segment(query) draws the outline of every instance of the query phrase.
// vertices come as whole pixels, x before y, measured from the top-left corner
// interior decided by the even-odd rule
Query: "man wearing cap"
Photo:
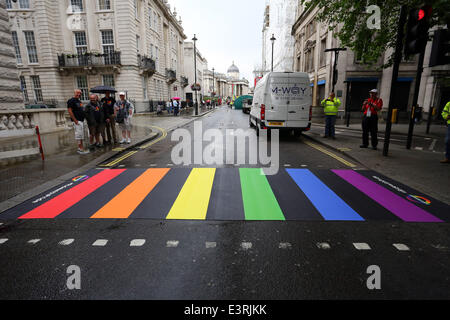
[[[121,130],[123,139],[120,143],[123,144],[127,143],[130,144],[131,142],[131,130],[132,126],[131,119],[133,114],[134,108],[130,102],[125,99],[125,95],[124,91],[119,93],[120,99],[116,102],[115,106],[115,110],[114,114],[116,118],[116,122],[118,123]]]
[[[370,98],[364,101],[362,109],[363,115],[362,127],[363,131],[363,144],[359,147],[364,148],[368,148],[369,144],[369,132],[371,136],[372,149],[377,150],[378,140],[378,112],[382,110],[383,104],[382,99],[377,96],[378,92],[377,88],[370,91]]]

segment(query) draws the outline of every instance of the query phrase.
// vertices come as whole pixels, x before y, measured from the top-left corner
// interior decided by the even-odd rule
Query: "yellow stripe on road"
[[[111,167],[116,165],[122,161],[130,157],[138,152],[139,151],[133,151],[129,152],[115,160],[103,166],[106,167]]]
[[[356,165],[331,152],[320,146],[310,142],[304,140],[304,143],[310,146],[319,151],[328,155],[333,158],[349,167],[353,168],[357,167]]]
[[[153,141],[147,144],[140,147],[139,149],[142,150],[146,149],[151,146],[163,140],[167,137],[168,134],[167,131],[162,128],[155,126],[151,126],[154,128],[158,129],[162,134],[162,136],[160,138],[156,139]]]
[[[205,220],[210,200],[216,169],[204,168],[194,168],[191,172],[177,199],[174,204],[167,217],[168,220]]]

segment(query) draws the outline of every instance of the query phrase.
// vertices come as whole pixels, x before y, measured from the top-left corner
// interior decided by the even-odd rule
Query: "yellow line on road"
[[[147,144],[140,147],[138,148],[141,150],[147,149],[149,147],[163,140],[167,137],[168,134],[166,130],[162,128],[155,126],[150,126],[157,129],[162,133],[162,136],[160,138],[156,139],[153,141]]]
[[[319,151],[328,155],[338,161],[344,164],[349,167],[353,168],[357,167],[356,165],[329,151],[325,149],[320,146],[310,142],[304,140],[304,143],[310,146]]]
[[[129,152],[115,160],[103,166],[107,167],[111,167],[114,166],[124,160],[137,153],[139,151],[132,151],[130,152]]]

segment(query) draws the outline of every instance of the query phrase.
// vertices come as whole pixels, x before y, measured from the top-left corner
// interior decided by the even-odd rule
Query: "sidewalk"
[[[156,138],[162,134],[157,130],[153,130],[152,125],[169,132],[196,119],[196,117],[184,115],[177,117],[172,116],[162,117],[151,114],[136,114],[133,119],[132,144],[109,146],[96,150],[86,155],[79,155],[75,152],[77,148],[74,138],[73,130],[55,134],[43,135],[42,139],[44,154],[48,144],[57,141],[64,141],[58,145],[58,152],[46,156],[45,161],[41,160],[40,155],[34,157],[30,161],[9,165],[5,167],[0,167],[0,208],[0,213],[13,205],[45,191],[94,167],[119,153]],[[215,110],[199,110],[200,117]],[[121,134],[117,127],[117,133]]]
[[[439,163],[444,157],[443,152],[434,152],[427,149],[419,150],[413,149],[407,150],[405,144],[390,143],[388,158],[383,156],[383,150],[384,140],[379,141],[378,150],[366,149],[361,149],[362,139],[362,132],[360,124],[353,124],[350,129],[354,131],[355,135],[347,135],[336,132],[336,140],[321,138],[324,134],[324,126],[320,124],[313,124],[312,130],[304,134],[304,136],[347,156],[357,162],[370,169],[378,172],[450,205],[450,166]],[[436,125],[433,125],[429,137],[439,138],[439,141],[443,141],[445,134],[443,130]],[[393,134],[398,134],[405,137],[408,129],[408,125],[394,125],[392,129]],[[416,127],[415,133],[420,134],[426,127],[426,123]],[[384,137],[384,131],[383,124],[380,124],[380,132]],[[337,125],[335,129],[339,130],[344,128],[349,129],[345,126]]]

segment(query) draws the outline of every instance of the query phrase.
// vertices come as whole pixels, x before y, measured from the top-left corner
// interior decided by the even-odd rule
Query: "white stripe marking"
[[[75,240],[73,239],[66,239],[58,243],[59,245],[63,246],[67,246],[72,244]]]
[[[241,247],[243,250],[247,250],[252,249],[252,243],[250,242],[243,242],[242,244],[241,242]]]
[[[353,243],[354,247],[358,250],[371,250],[370,246],[366,243]]]
[[[3,244],[9,240],[7,239],[0,239],[0,244]]]
[[[168,248],[174,248],[178,247],[179,243],[179,241],[167,241],[166,246]]]
[[[423,147],[415,147],[415,150],[422,151],[423,151]]]
[[[329,244],[325,242],[323,243],[317,243],[317,247],[320,249],[328,250],[331,249],[331,248],[330,244]]]
[[[34,245],[41,241],[41,239],[33,239],[31,240],[30,240],[26,243],[33,245]]]
[[[130,244],[130,247],[138,247],[143,246],[146,242],[146,240],[142,239],[134,239],[136,240],[132,240]]]
[[[437,142],[437,139],[434,139],[429,148],[430,151],[433,151]]]
[[[402,251],[410,251],[410,248],[407,246],[403,244],[393,244],[393,245],[397,250]]]
[[[103,247],[107,245],[108,241],[109,240],[100,239],[98,240],[97,240],[91,245],[94,246],[99,247]]]
[[[207,249],[215,248],[217,247],[217,243],[215,242],[207,242],[206,241],[205,246]]]

